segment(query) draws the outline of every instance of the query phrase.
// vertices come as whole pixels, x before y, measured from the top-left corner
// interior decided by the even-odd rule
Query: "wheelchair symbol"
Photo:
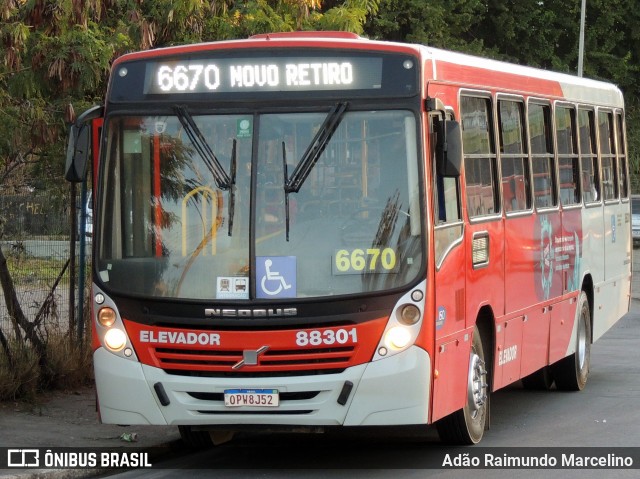
[[[265,268],[265,274],[261,280],[261,287],[263,292],[270,296],[278,295],[281,291],[290,289],[293,285],[287,283],[284,277],[279,272],[270,270],[273,264],[272,259],[266,259],[264,264]]]

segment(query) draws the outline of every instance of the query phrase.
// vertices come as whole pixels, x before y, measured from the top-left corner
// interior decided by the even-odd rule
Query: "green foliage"
[[[0,39],[4,53],[0,55],[0,181],[4,188],[34,187],[50,190],[65,188],[61,176],[70,103],[78,112],[92,104],[100,103],[105,94],[110,65],[117,56],[130,51],[204,41],[243,38],[257,33],[303,30],[345,30],[379,39],[420,43],[574,74],[577,68],[580,3],[542,0],[158,0],[0,0]],[[584,69],[585,76],[615,82],[624,91],[628,109],[630,160],[635,172],[640,165],[636,153],[640,135],[639,65],[640,61],[640,11],[633,2],[621,0],[590,0],[587,4]]]
[[[573,74],[577,73],[581,1],[566,2],[538,0],[381,0],[378,15],[369,19],[365,27],[366,34],[375,38],[422,43],[446,49],[478,54],[503,60]],[[586,12],[584,76],[612,82],[620,86],[624,94],[627,110],[626,120],[628,132],[629,161],[633,177],[640,174],[640,72],[640,29],[636,28],[640,21],[640,11],[635,3],[622,0],[588,0]]]
[[[473,53],[481,53],[483,44],[482,40],[474,36],[486,4],[480,0],[433,0],[429,1],[419,0],[381,0],[378,15],[370,18],[366,25],[366,31],[369,36],[379,39],[425,44],[436,47]]]
[[[323,12],[320,0],[157,0],[144,2],[137,0],[0,0],[0,40],[5,52],[0,63],[0,182],[5,190],[38,189],[61,195],[66,186],[62,176],[68,122],[72,119],[70,104],[79,112],[92,104],[101,103],[105,93],[111,63],[117,56],[130,51],[203,41],[242,38],[258,33],[316,28],[361,32],[366,17],[376,11],[379,0],[347,0]]]

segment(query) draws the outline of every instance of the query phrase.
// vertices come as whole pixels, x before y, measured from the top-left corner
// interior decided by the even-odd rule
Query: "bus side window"
[[[531,205],[531,191],[529,179],[529,163],[524,138],[524,110],[522,101],[499,100],[498,106],[499,130],[504,208],[506,212],[512,212],[530,209]]]
[[[618,162],[620,186],[621,198],[628,198],[629,192],[626,152],[625,150],[624,131],[623,119],[621,114],[617,112],[615,115],[616,127],[616,143],[617,147],[616,152],[618,156]]]
[[[616,166],[615,148],[613,130],[612,112],[599,111],[598,115],[598,119],[600,143],[600,152],[602,161],[603,193],[604,200],[613,200],[618,198],[618,172]]]
[[[580,147],[580,153],[582,173],[582,181],[583,199],[585,203],[590,203],[600,201],[600,192],[599,171],[597,155],[597,151],[595,143],[595,135],[594,114],[592,110],[581,108],[578,111],[578,124]]]
[[[555,164],[553,152],[553,140],[551,118],[551,110],[549,104],[530,103],[528,110],[528,121],[531,149],[533,176],[534,202],[537,209],[557,206],[557,191],[555,185]]]
[[[461,100],[462,131],[463,141],[465,182],[468,216],[472,218],[500,212],[498,197],[496,155],[493,138],[491,106],[490,98],[463,96]]]
[[[460,177],[444,177],[439,174],[436,162],[435,146],[437,142],[437,132],[443,130],[436,125],[442,121],[440,115],[432,115],[430,125],[431,143],[432,147],[431,154],[431,160],[434,182],[433,190],[435,225],[435,251],[436,263],[439,267],[452,245],[461,238],[463,231],[461,209]],[[446,118],[453,119],[449,113]]]
[[[579,162],[577,151],[577,139],[575,123],[575,109],[570,106],[556,106],[555,128],[558,158],[560,191],[560,197],[562,205],[572,205],[580,203]]]
[[[432,159],[435,182],[434,188],[435,192],[435,203],[436,225],[461,221],[460,203],[459,178],[449,177],[444,177],[439,174],[435,165],[435,160],[432,153]],[[441,121],[439,117],[434,115],[432,118],[431,132],[432,138],[432,144],[435,145],[437,140],[436,136],[439,129],[433,126]]]

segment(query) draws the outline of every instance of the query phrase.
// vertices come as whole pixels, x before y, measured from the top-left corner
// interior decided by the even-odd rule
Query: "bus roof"
[[[605,82],[567,74],[459,53],[429,47],[419,46],[425,59],[431,63],[431,70],[425,73],[431,80],[466,85],[472,88],[484,89],[491,88],[506,88],[535,96],[543,93],[570,101],[582,102],[620,108],[624,106],[623,94],[616,85]]]
[[[246,39],[220,41],[162,48],[127,54],[114,61],[114,67],[122,61],[143,59],[233,48],[243,49],[250,48],[274,48],[294,46],[308,48],[345,48],[402,52],[414,54],[421,57],[424,65],[424,80],[454,84],[473,89],[502,89],[533,96],[542,95],[564,100],[622,108],[624,104],[622,93],[614,84],[541,69],[415,44],[370,40],[349,32],[323,31],[305,32],[281,32],[255,35]]]

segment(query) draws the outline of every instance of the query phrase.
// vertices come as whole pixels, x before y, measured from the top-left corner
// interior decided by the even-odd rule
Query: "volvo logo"
[[[243,350],[243,359],[237,363],[232,366],[232,369],[235,370],[239,369],[246,365],[253,366],[258,365],[258,356],[265,352],[269,349],[269,346],[263,346],[257,350]]]
[[[263,318],[280,317],[297,316],[297,308],[274,308],[252,309],[213,308],[207,308],[205,311],[205,317],[241,318],[252,319]]]

